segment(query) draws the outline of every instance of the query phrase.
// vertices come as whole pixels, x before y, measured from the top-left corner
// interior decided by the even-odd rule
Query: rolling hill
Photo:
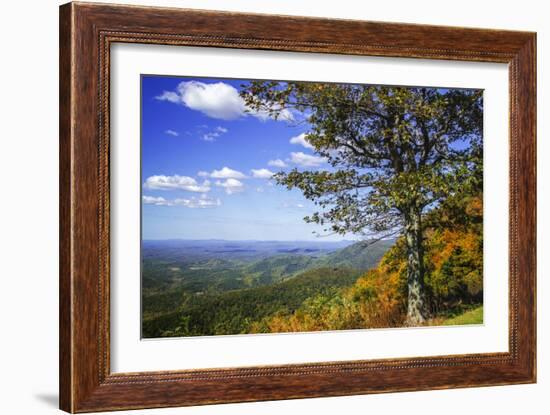
[[[243,244],[216,241],[213,247],[208,244],[186,243],[177,247],[167,243],[164,255],[162,244],[156,243],[143,253],[142,300],[142,335],[148,337],[226,334],[245,333],[253,321],[268,315],[279,312],[287,313],[299,307],[306,299],[319,295],[329,295],[352,283],[365,271],[375,266],[394,241],[380,241],[371,245],[367,243],[315,243],[310,247],[304,242],[293,248],[296,243],[259,243],[259,249],[249,242]],[[229,246],[236,254],[232,256],[226,252]],[[216,256],[223,250],[222,260]]]

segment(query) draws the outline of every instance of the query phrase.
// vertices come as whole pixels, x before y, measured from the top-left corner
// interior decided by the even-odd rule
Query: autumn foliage
[[[407,270],[406,247],[404,238],[399,238],[394,245],[384,256],[376,268],[372,269],[358,279],[352,286],[341,289],[336,295],[327,296],[321,295],[308,299],[292,313],[277,313],[251,325],[251,332],[290,332],[368,328],[401,327],[406,324],[407,304]],[[481,196],[449,199],[428,215],[430,225],[424,233],[425,245],[424,258],[426,269],[424,282],[429,306],[433,316],[437,320],[483,303],[483,249],[482,218],[483,208]]]

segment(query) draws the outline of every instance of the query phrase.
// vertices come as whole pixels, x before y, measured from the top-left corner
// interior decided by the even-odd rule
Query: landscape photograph
[[[436,87],[381,85],[275,80],[230,79],[200,77],[141,75],[141,334],[144,339],[197,336],[242,335],[390,328],[408,328],[483,324],[483,90]]]

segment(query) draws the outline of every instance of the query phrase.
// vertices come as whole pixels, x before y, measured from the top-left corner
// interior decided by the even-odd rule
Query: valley
[[[394,244],[395,240],[384,240],[373,243],[346,241],[335,242],[299,241],[282,242],[278,241],[234,241],[210,240],[205,241],[167,240],[163,241],[142,241],[142,334],[144,338],[183,336],[234,334],[247,333],[264,318],[277,315],[290,315],[308,300],[320,296],[337,296],[342,289],[351,285],[366,271],[376,266],[386,251]]]

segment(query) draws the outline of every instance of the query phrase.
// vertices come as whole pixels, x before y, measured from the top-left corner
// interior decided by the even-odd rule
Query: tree
[[[294,123],[308,128],[305,138],[317,155],[326,159],[329,169],[294,170],[276,173],[275,180],[289,189],[296,188],[319,206],[320,210],[304,220],[328,227],[324,230],[342,234],[353,233],[368,238],[404,234],[407,246],[407,322],[412,325],[420,324],[428,317],[424,281],[423,236],[425,214],[451,195],[482,185],[482,92],[478,90],[464,90],[295,82],[255,81],[243,86],[241,94],[249,110],[263,113],[275,119],[293,114]]]

